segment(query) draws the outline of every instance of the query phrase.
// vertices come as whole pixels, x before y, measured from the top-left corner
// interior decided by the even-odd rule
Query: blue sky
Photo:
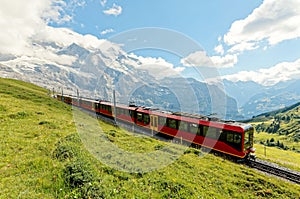
[[[243,1],[237,0],[215,0],[211,1],[193,0],[185,1],[163,0],[154,0],[150,1],[142,0],[136,0],[126,1],[122,0],[114,1],[86,0],[84,6],[72,10],[72,20],[66,23],[57,25],[61,27],[68,27],[77,32],[83,34],[91,34],[100,38],[104,38],[108,39],[122,32],[137,28],[152,27],[164,28],[179,32],[196,41],[206,52],[208,56],[221,56],[213,49],[220,44],[222,44],[225,52],[222,56],[228,54],[229,45],[224,44],[224,41],[220,41],[230,30],[233,23],[239,20],[244,20],[263,4],[264,0],[247,0]],[[260,41],[260,46],[253,50],[243,50],[237,54],[231,53],[231,55],[236,55],[237,60],[231,67],[219,67],[218,69],[221,75],[226,75],[235,74],[241,71],[256,71],[262,68],[271,68],[282,62],[293,62],[300,58],[300,42],[297,35],[291,39],[285,39],[275,44],[270,45],[266,40]],[[166,54],[163,58],[177,66],[181,65],[179,59],[173,59]],[[107,14],[109,10],[115,10],[117,13]],[[146,54],[140,53],[145,56],[151,56],[151,52]],[[284,5],[290,3],[287,1]],[[158,56],[157,53],[152,56]]]
[[[273,85],[281,81],[300,79],[300,0],[211,0],[213,1],[195,0],[184,1],[178,0],[82,0],[42,0],[38,1],[30,0],[23,2],[19,0],[2,0],[0,11],[0,25],[8,31],[0,33],[0,44],[7,47],[6,49],[0,47],[0,54],[6,52],[9,46],[8,40],[16,41],[12,46],[22,43],[28,46],[28,41],[35,36],[42,26],[58,31],[62,28],[67,28],[79,35],[91,35],[100,40],[104,39],[109,40],[127,31],[138,29],[153,27],[175,32],[184,36],[197,43],[203,49],[180,57],[162,51],[146,50],[134,52],[137,56],[152,57],[160,57],[187,76],[193,76],[193,67],[205,67],[217,69],[222,78],[234,81],[253,81],[265,85]],[[8,33],[18,31],[19,35],[10,35]],[[20,37],[23,41],[16,42]],[[17,11],[10,13],[9,9]],[[152,36],[159,38],[160,34]],[[23,49],[19,47],[19,53]]]

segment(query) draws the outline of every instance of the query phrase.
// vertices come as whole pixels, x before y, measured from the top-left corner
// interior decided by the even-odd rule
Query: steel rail
[[[299,184],[300,184],[300,172],[299,172],[292,170],[286,168],[273,163],[272,163],[258,159],[254,160],[249,160],[248,165],[251,167],[256,169],[282,178],[293,182]]]

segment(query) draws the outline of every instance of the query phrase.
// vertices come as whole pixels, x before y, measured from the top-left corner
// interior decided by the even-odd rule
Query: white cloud
[[[113,4],[113,7],[107,10],[104,10],[103,13],[107,15],[112,15],[117,16],[121,14],[122,12],[122,7],[115,4]]]
[[[42,27],[46,25],[42,17],[44,13],[51,5],[51,0],[40,0],[38,1],[34,0],[22,1],[2,0],[0,8],[0,25],[1,29],[0,34],[0,53],[5,54],[21,54],[24,50],[28,50],[30,47],[27,41]]]
[[[106,5],[107,1],[108,0],[100,0],[100,3],[102,6],[103,7]]]
[[[214,48],[215,52],[217,52],[219,54],[223,55],[224,53],[224,49],[222,44],[220,44]],[[219,40],[219,39],[218,38],[218,40]]]
[[[72,0],[67,4],[62,0],[29,0],[25,1],[19,0],[1,0],[0,13],[0,25],[1,29],[0,34],[0,54],[7,54],[22,55],[32,52],[32,41],[33,37],[41,31],[44,30],[48,23],[52,22],[55,23],[63,23],[72,19],[72,13],[76,7],[85,5],[85,0]]]
[[[112,29],[107,29],[100,32],[101,35],[106,35],[106,34],[114,32],[114,30]]]
[[[65,47],[70,45],[73,43],[75,43],[85,48],[90,50],[94,50],[98,48],[104,44],[104,42],[108,42],[105,40],[100,40],[96,37],[88,34],[86,35],[82,35],[71,30],[66,28],[56,28],[48,26],[47,26],[43,28],[45,29],[40,30],[40,32],[35,35],[33,39],[37,41],[52,42],[56,43],[57,45]]]
[[[227,54],[227,55],[222,57],[220,56],[214,56],[210,57],[210,58],[214,64],[215,67],[221,68],[225,68],[232,67],[236,64],[238,60],[237,55],[233,55]]]
[[[252,50],[259,48],[259,46],[255,43],[247,42],[244,42],[237,44],[232,47],[228,50],[228,53],[237,53],[245,51]]]
[[[147,71],[153,76],[159,79],[167,77],[175,76],[179,76],[180,74],[184,69],[183,67],[174,67],[174,65],[168,62],[162,58],[160,57],[156,58],[150,57],[146,57],[138,56],[132,53],[128,54],[131,58],[139,60],[140,64],[138,65],[131,65],[139,69],[145,70]]]
[[[54,22],[60,24],[71,21],[72,20],[72,16],[67,14],[65,11],[66,7],[67,9],[67,4],[62,0],[54,0],[56,1],[52,1],[52,6],[49,6],[48,9],[47,8],[42,16],[44,20],[48,23],[50,22]]]
[[[276,65],[272,67],[265,69],[261,69],[254,71],[242,71],[232,75],[223,76],[222,78],[225,79],[236,82],[239,81],[253,81],[263,85],[270,86],[275,84],[279,82],[286,81],[294,79],[299,79],[300,75],[300,59],[297,60],[293,62],[283,62]]]
[[[185,66],[191,67],[200,66],[211,66],[213,65],[212,61],[207,55],[205,51],[198,51],[191,53],[191,54],[184,58],[182,58],[180,62]]]
[[[235,64],[237,63],[237,55],[231,55],[229,54],[225,56],[214,56],[210,57],[207,55],[205,51],[197,51],[193,53],[182,59],[181,60],[181,64],[188,67],[197,67],[204,66],[209,67],[224,68],[231,67]]]
[[[236,21],[232,24],[230,29],[228,33],[224,37],[224,42],[228,45],[233,46],[231,51],[241,51],[256,48],[259,42],[267,41],[269,45],[274,45],[283,41],[286,40],[298,38],[300,37],[300,28],[299,24],[300,18],[300,0],[264,0],[262,4],[252,12],[249,16],[244,19]]]

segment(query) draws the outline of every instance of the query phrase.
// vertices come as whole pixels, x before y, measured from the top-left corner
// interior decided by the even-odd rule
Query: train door
[[[158,116],[152,115],[150,115],[150,128],[155,131],[158,131]]]

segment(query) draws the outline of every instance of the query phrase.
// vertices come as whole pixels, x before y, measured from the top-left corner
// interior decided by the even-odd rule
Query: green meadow
[[[93,117],[60,102],[48,96],[48,91],[34,85],[20,81],[0,78],[0,198],[140,198],[258,198],[300,198],[300,186],[262,173],[213,155],[204,153],[200,151],[171,143],[164,142],[126,131],[121,128],[97,120]],[[296,167],[297,163],[287,159],[280,159],[280,152],[284,156],[288,150],[277,149],[278,156],[272,155],[268,147],[266,158],[271,158],[285,162],[289,162]],[[258,144],[258,153],[264,156],[262,145]],[[298,154],[290,149],[289,153]]]

